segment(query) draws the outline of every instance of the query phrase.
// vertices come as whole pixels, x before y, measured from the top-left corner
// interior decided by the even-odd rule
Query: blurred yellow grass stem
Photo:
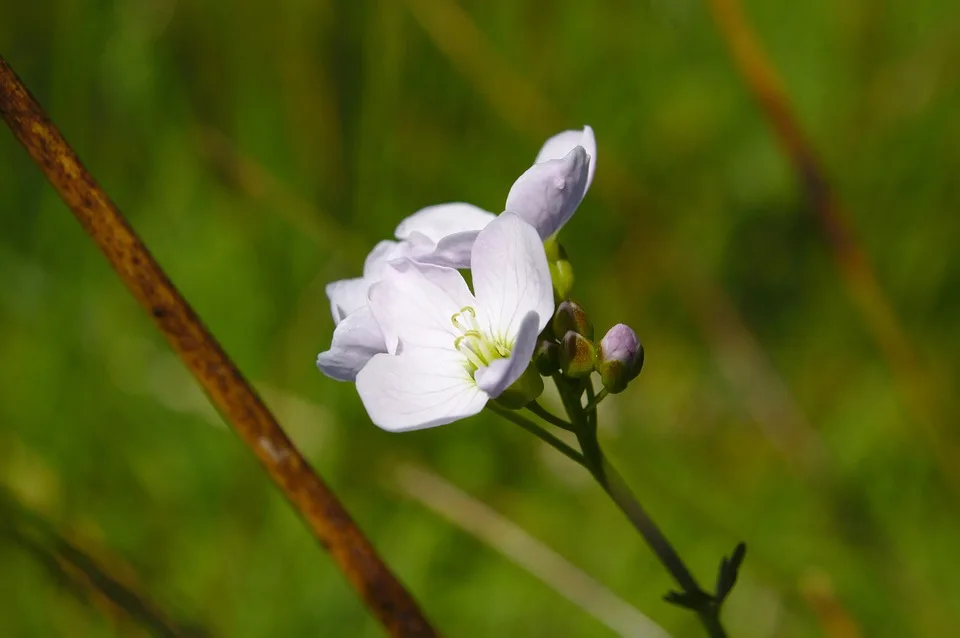
[[[466,11],[456,3],[448,0],[407,0],[406,4],[413,16],[436,44],[464,76],[474,81],[479,91],[498,115],[507,121],[517,130],[542,138],[559,130],[564,120],[548,100],[497,54]]]
[[[142,243],[115,205],[82,165],[79,159],[4,59],[0,56],[0,114],[142,306],[150,312],[159,329],[217,407],[258,459],[347,577],[371,612],[377,617],[391,636],[436,636],[435,631],[421,613],[415,601],[386,566],[333,493],[308,464],[243,375],[206,328]]]
[[[943,436],[932,385],[881,286],[867,257],[860,247],[856,233],[790,103],[777,72],[754,34],[739,0],[709,0],[708,5],[722,37],[729,49],[737,69],[772,126],[779,142],[793,164],[810,204],[810,210],[819,218],[821,231],[835,258],[849,293],[890,365],[895,379],[908,406],[925,431],[931,449],[945,478],[956,488],[960,488],[960,469],[954,443]]]
[[[118,634],[131,635],[134,623],[153,635],[165,638],[205,637],[213,634],[193,623],[177,622],[140,591],[139,581],[131,566],[101,547],[92,547],[87,539],[83,543],[60,532],[39,513],[30,509],[18,501],[4,486],[0,486],[0,537],[8,536],[45,568],[76,597],[98,609],[108,618]]]
[[[528,532],[487,505],[475,499],[440,476],[421,466],[405,463],[397,468],[393,484],[407,496],[417,501],[450,523],[488,545],[584,610],[617,634],[626,638],[669,638],[669,634],[652,620],[559,554],[532,536]]]

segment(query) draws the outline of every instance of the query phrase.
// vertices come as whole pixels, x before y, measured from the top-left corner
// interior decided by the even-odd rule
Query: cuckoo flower
[[[593,179],[596,153],[596,144],[592,128],[586,125],[582,131],[572,130],[562,132],[548,139],[538,154],[535,163],[513,184],[506,201],[505,210],[516,214],[535,227],[541,239],[545,240],[557,232],[573,214],[583,198]],[[433,244],[432,250],[425,242],[417,261],[459,268],[469,267],[471,247],[479,232],[497,216],[465,202],[432,206],[422,209],[401,222],[395,233],[399,240],[409,240],[418,236],[428,238]]]
[[[538,155],[536,161],[512,186],[507,197],[505,209],[514,212],[534,226],[543,240],[552,236],[569,220],[582,200],[593,178],[596,146],[592,128],[586,125],[583,131],[565,131],[548,139]]]
[[[354,381],[358,372],[375,354],[387,351],[383,333],[368,305],[367,297],[370,287],[381,279],[385,268],[393,260],[427,254],[433,250],[434,244],[418,233],[412,233],[409,238],[401,242],[385,241],[378,243],[365,260],[362,277],[337,281],[327,285],[326,293],[330,301],[335,326],[330,349],[319,354],[317,361],[318,368],[326,375],[341,381]]]
[[[392,262],[385,268],[382,280],[370,287],[369,305],[383,332],[388,353],[374,355],[356,377],[357,390],[373,422],[387,431],[406,431],[445,424],[478,413],[490,399],[496,398],[524,373],[531,360],[539,332],[546,326],[553,312],[552,287],[544,249],[535,229],[512,213],[503,213],[477,234],[470,262],[474,287],[473,294],[460,274],[455,269],[404,259]]]
[[[469,266],[472,247],[480,231],[496,218],[494,214],[467,203],[458,202],[430,206],[422,209],[400,222],[395,231],[396,237],[402,241],[417,241],[420,248],[416,261],[455,268],[465,268]]]
[[[570,130],[564,131],[548,139],[544,144],[536,157],[535,164],[562,158],[577,146],[582,146],[590,157],[590,161],[584,195],[592,183],[596,166],[597,147],[593,129],[588,125],[581,130]]]

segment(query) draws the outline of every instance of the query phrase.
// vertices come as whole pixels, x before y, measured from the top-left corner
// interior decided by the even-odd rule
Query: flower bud
[[[604,386],[608,392],[615,394],[624,390],[629,382],[635,378],[641,371],[644,359],[644,351],[634,331],[624,324],[617,324],[610,329],[601,340],[597,360],[597,368]]]
[[[552,320],[552,327],[555,335],[559,337],[564,336],[569,330],[583,336],[588,340],[592,340],[594,336],[594,329],[592,323],[581,306],[575,302],[570,300],[565,300],[559,304]]]
[[[548,262],[552,262],[562,258],[566,260],[566,253],[557,240],[556,235],[554,235],[547,238],[543,243],[545,252]]]
[[[541,395],[544,389],[543,379],[538,373],[535,365],[531,362],[520,377],[494,400],[508,409],[520,409],[536,399]]]
[[[568,260],[564,259],[549,262],[549,268],[556,298],[561,299],[565,299],[569,294],[573,287],[574,281],[574,273],[572,265]]]
[[[582,335],[571,330],[566,332],[560,346],[560,368],[565,377],[580,378],[588,375],[594,370],[596,357],[593,343]]]
[[[560,366],[559,359],[559,345],[553,341],[542,340],[539,344],[537,349],[534,354],[534,361],[539,374],[546,377],[551,375],[558,371]]]
[[[568,259],[565,249],[558,242],[555,235],[549,237],[544,241],[544,245],[556,299],[561,300],[566,299],[572,289],[574,281],[574,274],[572,265]],[[562,338],[563,332],[558,332],[557,336]]]

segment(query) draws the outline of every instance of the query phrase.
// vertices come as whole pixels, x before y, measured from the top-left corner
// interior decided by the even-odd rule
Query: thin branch
[[[487,404],[487,408],[504,418],[530,432],[572,460],[581,465],[584,465],[584,456],[555,436],[538,425],[527,419],[515,411],[502,407],[492,401]]]
[[[574,429],[570,423],[554,415],[544,408],[537,402],[534,401],[526,406],[527,409],[549,423],[555,426],[568,431],[573,431]]]
[[[586,396],[586,403],[583,408],[588,417],[588,421],[592,428],[596,429],[598,426],[597,405],[606,397],[607,393],[606,388],[602,388],[599,395],[595,394],[592,381],[589,376],[583,380]]]
[[[695,612],[711,638],[725,638],[726,633],[719,619],[719,606],[713,602],[713,598],[702,589],[691,572],[667,538],[641,505],[621,476],[605,457],[599,445],[596,422],[581,404],[581,395],[585,390],[588,397],[593,397],[592,383],[588,378],[583,386],[571,383],[557,372],[553,378],[564,406],[573,425],[584,456],[584,466],[640,534],[664,567],[681,587],[688,601],[687,607]]]
[[[702,623],[711,637],[722,637],[726,635],[719,620],[717,607],[711,602],[673,546],[636,498],[622,477],[600,451],[599,453],[601,461],[600,467],[593,473],[598,482],[638,531],[666,569],[686,593],[700,595],[702,603],[696,611]]]
[[[333,493],[308,464],[243,375],[174,286],[112,201],[83,166],[80,160],[7,63],[0,56],[0,114],[142,306],[150,313],[156,324],[215,405],[262,464],[272,479],[301,515],[323,547],[327,549],[369,609],[393,636],[436,636],[436,632],[422,614],[414,600],[387,567]]]

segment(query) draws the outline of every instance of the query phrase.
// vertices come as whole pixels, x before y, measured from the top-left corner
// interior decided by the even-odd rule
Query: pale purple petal
[[[370,309],[365,307],[345,317],[334,330],[330,349],[318,355],[317,365],[321,372],[334,379],[344,381],[353,381],[359,372],[375,354],[387,352],[383,334]]]
[[[435,243],[439,243],[443,238],[460,232],[481,230],[493,219],[495,215],[471,204],[458,202],[429,206],[418,211],[401,222],[396,229],[395,234],[398,239],[406,239],[415,231],[423,234]]]
[[[538,336],[541,329],[539,325],[540,319],[536,312],[530,311],[522,320],[509,357],[495,360],[488,367],[478,369],[475,375],[475,379],[479,388],[492,398],[496,398],[520,377],[530,363],[536,346]]]
[[[383,330],[388,352],[395,353],[400,342],[406,347],[414,346],[453,350],[453,342],[460,334],[451,319],[466,306],[476,306],[476,302],[459,272],[450,268],[418,263],[408,259],[392,262],[384,268],[382,281],[373,285],[369,295],[369,303],[374,315]]]
[[[531,167],[513,184],[507,198],[505,209],[518,215],[536,228],[540,236],[544,240],[556,233],[572,216],[584,195],[589,167],[589,157],[582,146],[577,146],[562,158],[535,164]]]
[[[589,167],[585,191],[589,190],[595,172],[597,159],[597,147],[593,129],[588,125],[581,130],[570,130],[562,132],[548,139],[544,144],[536,158],[536,163],[563,158],[576,146],[582,146],[590,157]]]
[[[420,233],[412,233],[411,238],[400,242],[386,240],[379,242],[371,251],[365,260],[362,277],[336,281],[326,285],[326,293],[331,303],[331,311],[336,325],[347,316],[366,306],[370,286],[381,279],[382,271],[389,262],[406,257],[414,257],[421,252],[431,252],[434,248],[433,242]]]
[[[363,270],[364,277],[378,277],[382,268],[388,261],[401,255],[397,255],[399,242],[388,240],[383,240],[378,242],[365,259]]]
[[[364,277],[368,279],[371,284],[379,280],[385,266],[392,261],[405,258],[417,259],[420,255],[431,253],[435,247],[435,242],[421,232],[414,231],[401,241],[397,242],[389,240],[384,240],[378,243],[368,256],[365,262],[363,271]]]
[[[364,278],[352,278],[333,282],[327,285],[325,290],[331,304],[331,310],[335,325],[339,324],[344,318],[362,308],[367,307],[367,297],[371,281]]]
[[[473,245],[480,231],[466,231],[454,233],[442,238],[436,245],[434,249],[428,253],[421,254],[415,257],[417,261],[456,269],[469,268]]]
[[[615,360],[630,365],[634,363],[641,346],[640,342],[635,332],[627,325],[619,323],[609,329],[600,342],[600,352],[603,360]]]
[[[552,284],[543,244],[535,229],[514,213],[505,212],[481,231],[475,243],[472,258],[472,277],[478,305],[478,316],[488,321],[491,337],[509,340],[515,338],[527,314],[534,311],[538,316],[538,331],[543,329],[552,315],[554,306]]]
[[[388,431],[399,432],[426,428],[445,424],[476,414],[482,410],[489,397],[475,385],[464,365],[463,359],[457,352],[410,348],[397,355],[380,354],[372,358],[357,377],[356,384],[359,395],[372,421],[378,426]]]

